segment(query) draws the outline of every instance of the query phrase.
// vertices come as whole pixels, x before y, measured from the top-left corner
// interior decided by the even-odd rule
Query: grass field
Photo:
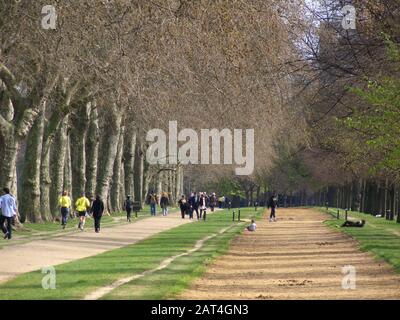
[[[201,221],[183,225],[161,233],[133,245],[113,250],[91,257],[56,266],[56,290],[46,290],[42,288],[43,275],[40,270],[21,275],[10,281],[0,285],[0,299],[81,299],[97,288],[106,286],[121,278],[141,273],[156,267],[166,258],[185,252],[193,247],[197,241],[209,235],[217,233],[225,227],[232,226],[227,232],[205,242],[201,249],[187,256],[181,257],[173,261],[167,268],[126,284],[116,289],[104,298],[111,299],[159,299],[172,298],[188,286],[193,279],[201,275],[207,265],[212,259],[226,250],[231,239],[237,234],[243,230],[244,223],[232,222],[232,214],[226,210],[209,214],[206,222]],[[254,208],[242,209],[241,219],[248,219],[254,216],[260,217],[263,211],[262,207],[255,213]]]
[[[362,228],[339,228],[344,222],[344,210],[340,208],[340,219],[338,220],[333,218],[336,215],[338,209],[330,207],[329,212],[331,214],[332,219],[326,221],[325,223],[329,226],[345,233],[351,236],[358,241],[362,250],[371,252],[378,258],[383,259],[395,267],[396,271],[400,273],[400,224],[393,221],[389,221],[383,218],[377,218],[369,214],[362,213],[351,211],[348,212],[348,219],[363,219],[366,221],[366,225]],[[325,208],[319,208],[320,211],[327,212]]]

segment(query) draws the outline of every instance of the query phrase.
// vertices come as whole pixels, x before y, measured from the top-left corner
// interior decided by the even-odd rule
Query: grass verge
[[[197,241],[211,234],[217,233],[223,228],[234,225],[229,231],[205,242],[201,250],[173,261],[167,268],[127,284],[113,291],[104,298],[113,299],[161,299],[173,297],[187,287],[193,279],[201,275],[207,265],[213,258],[226,250],[231,239],[237,234],[243,230],[243,223],[232,222],[232,214],[225,210],[208,215],[206,222],[201,221],[187,224],[162,232],[136,244],[113,250],[94,256],[55,266],[56,274],[56,290],[46,290],[42,288],[42,281],[45,275],[39,270],[21,275],[5,283],[0,286],[0,299],[81,299],[88,294],[98,288],[109,285],[119,279],[146,271],[155,268],[166,258],[185,252],[193,247]],[[241,209],[241,219],[248,219],[253,216],[260,217],[263,211],[262,207],[256,212],[252,209]],[[138,285],[142,287],[136,292],[131,292],[130,287]]]
[[[397,272],[400,272],[400,225],[394,221],[389,221],[383,218],[377,218],[369,214],[362,213],[351,211],[348,212],[348,219],[363,219],[367,222],[363,228],[343,228],[339,227],[344,223],[344,209],[340,209],[340,219],[332,219],[325,221],[326,225],[349,235],[359,242],[361,250],[372,252],[376,258],[385,260],[394,267]],[[338,209],[331,208],[328,213],[335,217]],[[322,212],[327,213],[326,208],[317,208]]]

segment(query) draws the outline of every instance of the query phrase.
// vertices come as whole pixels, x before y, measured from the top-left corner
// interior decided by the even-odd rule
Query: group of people
[[[83,231],[85,225],[86,219],[89,215],[93,215],[95,232],[98,233],[100,232],[100,226],[101,218],[104,212],[104,202],[98,194],[92,202],[86,197],[85,192],[81,192],[80,197],[76,200],[75,205],[76,210],[79,218],[78,228]],[[68,194],[67,191],[63,191],[62,195],[59,199],[59,204],[61,215],[61,224],[64,230],[66,227],[72,204],[71,199]]]
[[[188,198],[183,194],[178,202],[180,208],[181,214],[182,219],[184,219],[186,215],[189,215],[189,219],[193,219],[193,213],[196,212],[197,221],[198,220],[202,219],[206,211],[207,207],[209,207],[211,212],[214,212],[214,210],[217,205],[217,198],[215,193],[212,193],[209,197],[206,192],[192,192]]]
[[[212,213],[216,206],[222,208],[226,200],[224,196],[217,198],[215,192],[208,196],[206,192],[192,192],[188,198],[183,194],[178,202],[180,208],[182,220],[188,215],[189,219],[193,219],[193,213],[196,212],[197,221],[202,219],[208,206]],[[92,201],[82,192],[80,197],[75,201],[75,206],[79,219],[78,229],[83,230],[88,216],[92,215],[94,220],[94,228],[96,233],[100,232],[100,222],[105,209],[104,202],[98,194]],[[1,229],[4,234],[4,239],[11,239],[12,235],[12,226],[13,220],[18,214],[17,206],[15,198],[10,193],[9,188],[3,188],[3,194],[0,198],[0,207],[1,211],[0,220],[0,225]],[[167,216],[170,203],[167,191],[161,193],[160,200],[156,193],[150,191],[148,201],[152,217],[156,215],[157,204],[161,206],[163,216]],[[59,204],[61,215],[61,226],[65,230],[72,205],[71,199],[66,191],[63,191],[62,195],[59,199]],[[269,199],[267,205],[271,210],[269,221],[271,222],[276,221],[276,208],[278,205],[278,199],[276,193],[273,193]],[[128,194],[124,203],[124,208],[127,214],[127,221],[131,222],[131,213],[133,209],[133,202]],[[255,232],[256,226],[253,220],[252,223],[246,230]]]

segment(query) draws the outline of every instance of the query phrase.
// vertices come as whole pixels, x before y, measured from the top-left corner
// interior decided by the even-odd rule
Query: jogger
[[[0,225],[2,230],[4,234],[4,239],[11,239],[12,237],[12,224],[13,218],[15,218],[17,214],[17,208],[15,198],[10,194],[10,190],[7,188],[3,188],[4,195],[0,197],[0,207],[2,212],[0,218]],[[5,225],[6,222],[7,228]]]
[[[81,197],[77,200],[75,204],[77,212],[78,212],[79,219],[79,223],[78,228],[82,230],[82,232],[85,224],[85,223],[87,211],[90,207],[90,203],[89,199],[85,196],[85,192],[81,192]]]
[[[71,200],[66,191],[63,191],[62,195],[59,200],[59,204],[61,215],[61,224],[63,228],[64,229],[65,229],[70,211],[71,204]]]

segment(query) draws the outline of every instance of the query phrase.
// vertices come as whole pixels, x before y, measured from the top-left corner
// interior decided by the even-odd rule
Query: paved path
[[[298,209],[278,209],[277,214],[279,220],[275,223],[269,223],[266,218],[258,222],[258,230],[254,233],[245,232],[234,240],[228,253],[217,259],[207,270],[206,274],[201,278],[195,281],[191,288],[182,294],[178,299],[400,299],[400,275],[394,272],[393,268],[385,262],[375,260],[370,253],[360,251],[356,241],[344,234],[329,228],[322,223],[328,216],[314,210]],[[356,271],[356,290],[343,290],[342,285],[343,276],[342,268],[348,265],[354,266]]]
[[[100,233],[95,233],[92,227],[92,220],[87,221],[85,231],[65,235],[61,235],[50,239],[36,240],[26,243],[7,246],[0,250],[0,283],[8,280],[20,274],[40,269],[47,266],[51,266],[90,256],[96,255],[103,252],[132,244],[165,230],[190,222],[189,218],[182,220],[177,213],[170,213],[167,217],[159,216],[146,218],[133,223],[110,227],[102,229]]]

